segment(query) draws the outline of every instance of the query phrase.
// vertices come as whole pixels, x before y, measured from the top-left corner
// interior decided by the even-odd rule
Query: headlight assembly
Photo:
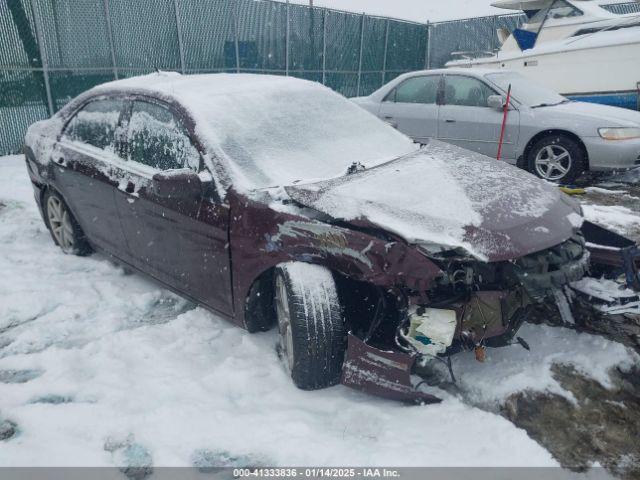
[[[601,128],[598,130],[599,134],[603,139],[610,140],[624,140],[640,138],[640,127],[621,127],[619,128]]]

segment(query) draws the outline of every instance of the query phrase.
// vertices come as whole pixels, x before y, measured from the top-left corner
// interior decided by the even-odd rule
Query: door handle
[[[456,120],[452,119],[446,119],[445,122],[448,123],[456,123]]]

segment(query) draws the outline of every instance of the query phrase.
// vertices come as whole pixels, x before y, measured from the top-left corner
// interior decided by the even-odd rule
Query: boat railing
[[[451,57],[455,60],[474,60],[484,58],[489,58],[495,56],[497,50],[495,51],[483,50],[485,51],[461,51],[451,52]]]

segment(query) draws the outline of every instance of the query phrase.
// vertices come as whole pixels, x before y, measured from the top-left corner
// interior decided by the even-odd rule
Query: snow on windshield
[[[515,99],[528,106],[535,106],[543,104],[552,105],[560,103],[566,100],[566,99],[554,91],[546,87],[528,79],[517,73],[495,73],[487,74],[486,78],[498,86],[506,93],[510,84],[512,88],[512,94]]]
[[[236,188],[246,190],[292,184],[301,181],[326,179],[344,175],[351,164],[359,162],[368,168],[417,150],[417,146],[408,138],[350,101],[318,83],[287,77],[240,74],[218,74],[183,76],[169,73],[160,73],[113,82],[97,88],[119,87],[152,90],[154,94],[174,98],[188,109],[196,124],[196,131],[208,150],[216,156],[224,157]]]
[[[359,162],[369,168],[417,149],[410,140],[351,102],[325,88],[306,82],[301,84],[297,81],[289,83],[286,89],[269,87],[256,91],[249,91],[227,96],[212,96],[202,110],[210,132],[217,137],[217,143],[235,164],[251,186],[257,188],[291,184],[316,179],[324,179],[344,175],[352,162]]]

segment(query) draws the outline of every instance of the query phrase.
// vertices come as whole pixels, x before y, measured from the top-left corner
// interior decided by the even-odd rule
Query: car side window
[[[92,101],[84,106],[66,125],[63,135],[66,139],[83,143],[114,153],[117,153],[116,137],[115,133],[120,121],[120,116],[125,106],[126,102],[121,99],[102,99]]]
[[[445,84],[445,105],[451,105],[477,107],[488,107],[487,101],[489,96],[496,95],[496,92],[481,81],[475,78],[463,76],[447,76]]]
[[[190,168],[197,171],[200,163],[199,153],[192,143],[181,121],[175,117],[169,109],[158,104],[144,101],[134,101],[128,127],[127,141],[128,159],[135,162],[160,170]]]
[[[409,78],[396,87],[385,99],[385,101],[400,103],[437,104],[437,100],[440,77],[435,74],[430,76],[422,76]]]

